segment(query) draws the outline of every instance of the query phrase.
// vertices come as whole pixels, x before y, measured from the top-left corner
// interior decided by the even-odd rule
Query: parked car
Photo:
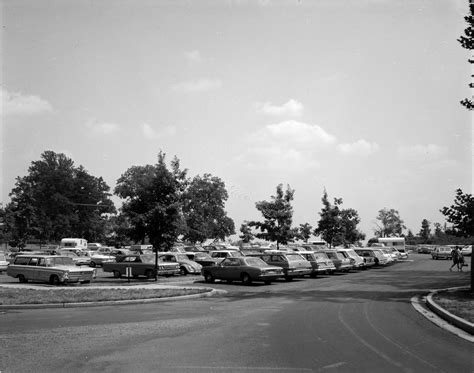
[[[116,257],[116,258],[118,257],[130,255],[134,254],[130,251],[131,250],[126,249],[113,249],[110,251],[110,255]]]
[[[128,271],[131,271],[131,276],[135,277],[144,276],[150,279],[155,277],[155,255],[145,255],[133,254],[131,255],[125,255],[116,257],[116,262],[104,263],[103,266],[103,271],[113,273],[114,277],[119,278],[124,275],[126,275]],[[158,261],[158,275],[169,276],[181,273],[180,272],[180,267],[178,263],[166,263],[162,261]],[[130,270],[126,269],[130,267]]]
[[[245,284],[248,285],[255,281],[261,281],[268,284],[284,275],[283,270],[281,267],[269,265],[258,257],[230,257],[225,259],[219,264],[215,266],[202,267],[202,274],[204,277],[206,282],[213,283],[216,279],[225,280],[228,282],[237,281],[241,281]]]
[[[0,273],[1,273],[6,271],[9,264],[6,257],[4,253],[0,253]]]
[[[90,258],[89,266],[94,267],[101,266],[105,263],[110,262],[115,262],[115,257],[110,255],[102,254],[96,251],[87,251],[86,250],[85,255]]]
[[[269,265],[276,266],[283,268],[283,271],[285,280],[290,281],[296,277],[300,277],[305,275],[309,275],[312,271],[312,267],[311,263],[300,255],[296,253],[283,252],[281,251],[275,250],[273,251],[269,251],[261,254],[257,254],[251,255],[260,258]]]
[[[365,248],[361,248],[355,249],[356,253],[363,257],[372,257],[376,266],[382,265],[386,265],[387,264],[387,260],[378,250],[371,248],[367,247]]]
[[[74,262],[76,265],[80,266],[84,265],[89,266],[91,262],[91,258],[84,252],[81,251],[77,253],[73,250],[65,250],[61,249],[58,253],[60,253],[57,255],[70,257]]]
[[[463,256],[471,256],[472,254],[472,245],[467,245],[462,247],[461,252]]]
[[[328,258],[326,254],[321,252],[307,251],[302,251],[297,253],[310,262],[312,266],[312,271],[311,269],[310,277],[317,277],[318,274],[324,274],[331,273],[335,271],[335,267],[333,262]]]
[[[398,251],[400,255],[399,259],[401,260],[408,259],[408,249],[406,248],[397,248],[397,252]]]
[[[242,252],[239,251],[241,250],[216,250],[208,252],[210,253],[208,254],[213,258],[221,259],[222,262],[222,259],[230,257],[239,257],[243,256]]]
[[[96,251],[96,253],[103,255],[111,255],[111,253],[114,249],[113,247],[105,246],[101,246],[103,247],[99,247]]]
[[[430,254],[434,249],[433,247],[425,246],[420,246],[417,248],[417,252],[421,254]]]
[[[48,255],[18,255],[13,262],[7,268],[7,275],[18,279],[23,283],[30,281],[41,281],[48,282],[53,285],[78,282],[83,283],[88,283],[97,276],[94,269],[90,268],[78,268],[72,258],[64,256]]]
[[[102,248],[102,244],[98,243],[87,243],[87,250],[90,250],[95,251],[99,249],[101,246]]]
[[[207,253],[205,252],[186,252],[185,254],[189,259],[194,261],[204,267],[219,264],[222,260],[223,259],[213,258]]]
[[[351,261],[351,263],[354,269],[365,269],[366,265],[363,258],[355,252],[353,248],[338,248],[337,251],[346,255]]]
[[[194,274],[200,274],[202,267],[201,265],[189,259],[189,258],[186,254],[178,253],[168,252],[166,253],[159,253],[159,257],[163,262],[172,263],[178,263],[180,267],[180,271],[181,275]]]
[[[397,259],[398,261],[398,256],[397,256],[391,252],[392,251],[386,248],[379,248],[377,249],[387,260],[387,264],[392,264],[396,262]]]
[[[451,247],[447,247],[439,246],[440,247],[436,247],[431,253],[432,259],[436,260],[441,259],[451,259],[452,257],[452,253],[451,255],[452,249]]]
[[[335,266],[336,270],[336,272],[347,272],[351,270],[352,269],[352,265],[350,259],[343,254],[334,249],[325,249],[323,250],[322,250],[333,262]]]

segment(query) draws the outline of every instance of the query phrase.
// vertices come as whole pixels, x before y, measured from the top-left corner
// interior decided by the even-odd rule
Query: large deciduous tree
[[[240,231],[242,233],[239,237],[242,241],[243,243],[247,243],[251,242],[254,238],[254,235],[250,226],[249,227],[249,222],[245,221],[241,224]]]
[[[115,208],[110,198],[109,187],[101,177],[97,178],[91,175],[81,166],[75,167],[74,162],[63,154],[45,150],[40,160],[32,162],[27,176],[17,178],[15,186],[10,194],[11,201],[6,207],[10,223],[10,230],[14,240],[24,241],[32,237],[45,241],[57,241],[64,237],[73,236],[80,237],[90,240],[97,240],[103,238],[106,218],[106,214],[115,212]]]
[[[264,222],[254,221],[249,222],[249,226],[254,227],[261,231],[257,233],[255,237],[270,241],[276,241],[278,249],[280,244],[286,244],[292,241],[297,234],[297,228],[292,228],[293,209],[291,203],[294,197],[294,191],[288,185],[285,193],[283,190],[282,184],[279,184],[276,189],[276,195],[271,197],[271,201],[262,201],[256,202],[256,208],[263,214]]]
[[[225,187],[225,183],[219,178],[206,173],[202,176],[197,176],[193,178],[183,196],[183,212],[186,228],[183,238],[192,242],[202,242],[209,238],[218,238],[223,240],[228,236],[235,233],[235,228],[233,220],[227,216],[225,209],[225,203],[228,198],[228,193]]]
[[[458,40],[461,44],[462,47],[471,51],[474,49],[474,0],[469,0],[469,8],[470,14],[464,17],[465,21],[467,22],[468,26],[464,31],[464,35],[461,35]],[[474,110],[474,104],[472,98],[472,94],[470,99],[466,98],[461,101],[461,104],[469,110]],[[472,65],[474,61],[471,54],[471,58],[468,59],[468,62]],[[469,84],[470,89],[474,88],[474,83],[471,81]],[[471,78],[474,77],[471,73]]]
[[[384,208],[385,209],[380,210],[376,218],[379,222],[374,230],[377,237],[383,237],[400,236],[406,227],[403,220],[401,219],[397,210]]]
[[[155,165],[133,166],[126,171],[118,180],[114,193],[125,200],[122,207],[122,214],[127,218],[130,225],[128,233],[133,241],[145,243],[146,237],[156,250],[171,248],[179,234],[182,219],[181,208],[181,202],[182,192],[185,187],[187,172],[179,169],[179,162],[176,157],[171,164],[173,169],[169,170],[165,163],[165,154],[161,151],[158,155],[158,160]]]
[[[443,207],[440,211],[446,218],[448,222],[453,224],[452,231],[455,235],[467,237],[474,236],[474,198],[471,194],[463,193],[462,189],[457,189],[454,204],[448,207]]]
[[[309,223],[303,223],[305,224],[300,224],[299,229],[298,235],[306,244],[311,236],[313,228]]]

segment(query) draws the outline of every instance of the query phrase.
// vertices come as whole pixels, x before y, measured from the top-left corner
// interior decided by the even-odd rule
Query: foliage
[[[421,229],[419,233],[420,238],[424,239],[422,240],[427,240],[429,239],[431,234],[430,223],[427,219],[423,219],[421,225]]]
[[[360,223],[360,219],[356,210],[352,209],[341,209],[343,202],[342,198],[334,198],[334,205],[329,202],[327,191],[325,189],[322,198],[323,207],[320,213],[320,219],[318,222],[318,226],[314,231],[314,235],[320,235],[331,247],[343,244],[352,244],[358,241],[365,239],[365,235],[357,229],[357,225]]]
[[[247,243],[251,242],[254,238],[254,235],[250,226],[249,227],[249,222],[245,221],[241,224],[240,231],[242,233],[239,237],[242,241],[243,243]]]
[[[474,198],[471,194],[463,193],[462,189],[457,189],[454,204],[449,207],[443,207],[440,211],[446,218],[448,222],[453,224],[452,233],[457,236],[462,236],[466,237],[470,236],[474,236]]]
[[[308,241],[311,236],[313,228],[309,223],[303,223],[305,224],[300,224],[299,229],[299,238],[303,240],[305,241],[303,242],[308,242]]]
[[[233,220],[227,216],[225,209],[225,202],[228,198],[228,194],[223,181],[219,178],[205,173],[203,176],[196,176],[190,183],[183,196],[183,211],[186,229],[183,238],[193,243],[198,242],[202,242],[209,238],[218,238],[223,240],[228,236],[235,233],[235,228]]]
[[[468,27],[464,31],[465,36],[462,34],[458,40],[463,48],[470,50],[474,50],[474,1],[470,0],[469,9],[471,14],[463,18],[468,23]],[[474,110],[474,104],[472,99],[466,98],[460,102],[464,106],[469,110]],[[474,64],[474,59],[468,59],[469,64]],[[471,89],[474,88],[474,83],[470,82],[469,86]],[[471,75],[471,78],[474,77],[474,75]]]
[[[280,244],[286,244],[292,241],[298,230],[291,227],[292,223],[293,210],[291,203],[294,197],[294,191],[288,185],[285,193],[283,190],[282,184],[279,184],[276,189],[276,195],[271,197],[271,201],[260,201],[256,203],[256,208],[262,213],[264,220],[263,222],[252,221],[247,224],[251,227],[255,227],[261,231],[255,235],[259,238],[270,241],[276,241],[278,249]]]
[[[40,160],[32,162],[27,176],[17,178],[16,184],[10,194],[11,201],[5,208],[6,229],[14,241],[23,244],[30,238],[34,237],[43,242],[50,241],[58,241],[64,237],[75,236],[95,241],[103,237],[106,214],[115,212],[115,208],[110,198],[109,188],[102,178],[92,176],[81,166],[75,167],[74,162],[63,154],[45,150]]]
[[[404,228],[405,230],[406,228],[402,219],[401,219],[397,210],[384,208],[385,209],[380,210],[378,215],[376,219],[380,221],[380,225],[377,224],[377,228],[374,231],[377,237],[382,237],[401,236]]]
[[[155,249],[170,248],[177,239],[181,220],[181,194],[184,187],[186,172],[179,169],[179,161],[175,158],[172,164],[172,171],[168,170],[165,161],[165,154],[160,151],[158,155],[158,161],[156,165],[132,166],[118,179],[115,194],[126,200],[122,207],[122,213],[129,222],[130,226],[128,233],[135,242],[145,242],[146,236]]]

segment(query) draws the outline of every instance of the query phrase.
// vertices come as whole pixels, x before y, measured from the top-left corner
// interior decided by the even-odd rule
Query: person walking
[[[464,257],[461,251],[459,249],[458,251],[458,271],[463,271],[462,269],[464,265]]]
[[[458,269],[459,272],[459,256],[460,254],[458,246],[456,246],[451,252],[451,256],[453,263],[449,269],[451,272],[452,270],[452,268],[456,266]]]

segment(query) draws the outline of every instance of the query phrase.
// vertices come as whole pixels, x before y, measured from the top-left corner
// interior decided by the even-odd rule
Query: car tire
[[[95,268],[97,265],[95,262],[91,261],[89,265],[90,267]]]
[[[180,273],[182,276],[186,276],[188,273],[187,269],[184,267],[180,267]]]
[[[116,278],[120,278],[121,276],[121,275],[120,271],[116,270],[113,271],[113,276]]]
[[[49,281],[49,282],[51,285],[55,285],[56,286],[60,284],[59,277],[56,275],[51,275]]]
[[[293,280],[293,276],[284,276],[285,280],[288,281],[292,281]]]
[[[148,279],[152,279],[155,278],[154,271],[152,270],[146,270],[145,275]]]
[[[18,276],[19,282],[22,283],[27,283],[28,281],[25,277],[25,276],[21,274],[19,275]]]
[[[214,283],[215,281],[215,279],[213,275],[209,272],[205,272],[204,274],[205,282],[210,283]]]
[[[248,273],[245,273],[241,274],[241,279],[243,284],[246,285],[250,285],[252,282],[252,280],[249,274]]]
[[[264,285],[270,285],[271,283],[271,281],[267,280],[263,282],[266,284]]]

